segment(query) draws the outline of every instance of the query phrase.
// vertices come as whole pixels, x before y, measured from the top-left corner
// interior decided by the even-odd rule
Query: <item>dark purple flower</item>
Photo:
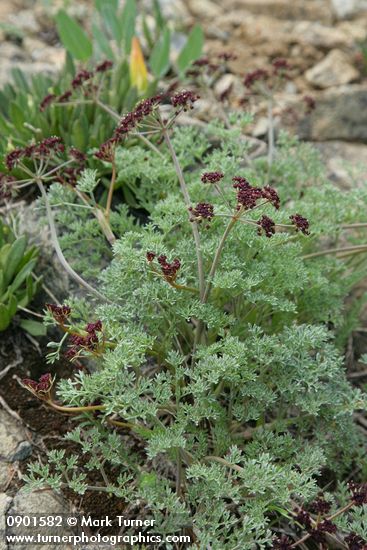
[[[101,73],[105,72],[111,68],[112,68],[113,64],[113,62],[109,60],[105,60],[97,65],[96,68],[96,72],[100,72]]]
[[[199,203],[194,207],[196,208],[191,207],[189,208],[190,214],[191,212],[192,217],[191,221],[196,221],[200,223],[203,220],[211,221],[214,216],[214,208],[212,204],[208,203]]]
[[[275,234],[275,223],[272,219],[265,215],[262,216],[262,217],[257,223],[259,227],[258,230],[258,234],[260,235],[264,232],[266,236],[266,237],[270,238],[271,237]]]
[[[70,98],[72,96],[72,92],[71,90],[67,90],[61,95],[57,98],[57,102],[62,103],[67,102]]]
[[[295,519],[299,523],[307,529],[311,529],[312,525],[310,513],[303,509],[300,509]]]
[[[170,282],[174,282],[177,276],[177,273],[181,266],[180,259],[176,258],[171,262],[167,262],[167,256],[162,254],[157,258],[159,265],[160,263],[161,270],[166,280]]]
[[[218,172],[207,172],[203,173],[201,177],[201,181],[204,183],[218,183],[224,176],[225,175],[221,172],[217,171]]]
[[[40,398],[43,399],[48,398],[53,385],[53,381],[52,376],[49,372],[40,377],[38,382],[31,379],[26,378],[22,380],[22,384],[29,389]]]
[[[352,531],[351,533],[345,537],[344,541],[348,546],[348,550],[366,550],[367,548],[367,541]]]
[[[192,92],[184,90],[175,94],[175,95],[171,97],[171,104],[176,108],[181,108],[185,111],[193,108],[193,104],[199,99],[199,96]]]
[[[87,159],[87,158],[86,154],[74,147],[70,147],[69,152],[70,155],[80,164],[84,165]]]
[[[89,80],[93,77],[93,73],[89,71],[83,69],[77,73],[72,81],[72,88],[75,89],[82,86],[85,82]]]
[[[316,102],[314,98],[311,96],[307,95],[302,98],[306,108],[306,114],[310,114],[316,107]]]
[[[323,496],[318,496],[310,505],[310,510],[314,513],[318,514],[323,515],[327,514],[330,510],[331,507],[331,503],[324,500]]]
[[[362,506],[363,504],[367,504],[367,483],[357,484],[352,481],[348,484],[349,489],[352,494],[352,498],[356,506]]]
[[[85,329],[89,334],[91,334],[95,332],[101,332],[102,330],[102,324],[101,320],[97,320],[96,322],[92,323],[88,323]]]
[[[269,186],[265,186],[262,190],[262,196],[263,198],[268,200],[276,209],[279,209],[280,205],[280,200],[277,191]]]
[[[306,235],[309,235],[309,221],[305,218],[299,214],[295,214],[290,216],[290,219],[292,223],[296,228],[297,233],[299,231]]]
[[[110,138],[100,146],[98,151],[95,154],[96,157],[106,162],[113,162],[115,157],[115,150],[117,141],[116,138]]]
[[[146,254],[146,258],[148,262],[152,262],[155,259],[156,255],[154,252],[148,251]]]
[[[251,88],[255,85],[254,84],[260,81],[265,81],[268,79],[269,75],[268,71],[267,71],[263,69],[258,69],[253,71],[246,74],[244,80],[244,84],[246,88]]]
[[[54,304],[46,303],[46,307],[53,317],[56,322],[63,325],[68,319],[71,313],[71,309],[69,306],[65,305],[58,305]]]
[[[47,94],[43,99],[40,104],[40,111],[43,112],[56,98],[55,94]]]

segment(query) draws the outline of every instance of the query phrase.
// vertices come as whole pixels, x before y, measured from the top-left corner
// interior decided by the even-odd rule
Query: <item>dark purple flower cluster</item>
[[[100,146],[98,150],[95,154],[95,158],[96,157],[101,160],[107,162],[114,162],[116,143],[117,145],[117,140],[114,136],[105,142]]]
[[[219,59],[223,60],[224,62],[235,61],[238,57],[237,55],[232,52],[223,52],[225,51],[221,52],[217,55]]]
[[[263,234],[261,233],[265,233],[266,237],[270,238],[271,237],[275,234],[275,223],[272,219],[265,215],[262,215],[261,219],[257,222],[258,226],[259,226],[258,230],[258,234],[261,235]]]
[[[35,393],[40,397],[44,397],[49,394],[52,387],[53,383],[52,375],[50,373],[46,373],[40,377],[38,382],[31,379],[26,378],[22,380],[23,385],[30,389],[31,391]]]
[[[94,71],[90,71],[83,69],[76,74],[71,83],[72,90],[67,90],[62,94],[59,97],[54,94],[48,94],[41,102],[40,107],[40,111],[44,111],[51,103],[55,102],[59,103],[63,103],[67,101],[72,97],[73,91],[83,86],[86,82],[90,83],[91,80],[96,73],[103,73],[110,69],[113,65],[112,61],[106,60],[97,65]]]
[[[278,58],[274,60],[273,59],[272,64],[273,70],[276,75],[284,76],[287,71],[291,70],[292,67],[290,65],[286,59],[282,58]]]
[[[171,97],[171,103],[174,107],[178,109],[182,108],[185,111],[193,108],[193,104],[199,99],[199,96],[190,91],[184,90],[177,93]]]
[[[189,220],[193,222],[195,221],[200,223],[204,220],[211,221],[214,216],[214,206],[209,203],[198,203],[194,208],[190,206],[189,210],[192,216],[193,217]]]
[[[57,102],[62,103],[66,102],[70,99],[72,95],[72,91],[71,90],[67,90],[57,98]]]
[[[306,113],[306,114],[310,114],[316,107],[316,102],[314,98],[311,96],[307,95],[302,98],[304,103],[305,103]]]
[[[237,176],[231,179],[234,181],[233,188],[237,190],[237,210],[239,210],[243,207],[247,210],[255,207],[258,199],[263,198],[263,193],[261,188],[256,187],[252,187],[245,177]]]
[[[355,505],[358,506],[363,506],[361,505],[367,504],[367,483],[357,484],[352,481],[348,483],[348,487],[352,495],[352,499]]]
[[[278,194],[277,191],[269,186],[265,186],[262,190],[262,196],[263,198],[268,200],[274,207],[274,208],[279,209],[280,205],[280,199]]]
[[[290,216],[290,219],[292,223],[296,228],[297,233],[299,231],[306,235],[309,235],[309,221],[298,213],[295,214]]]
[[[85,82],[90,80],[93,76],[93,72],[88,71],[88,70],[83,69],[77,73],[71,83],[73,89],[76,89],[82,86]]]
[[[67,321],[71,313],[71,309],[69,306],[65,305],[58,305],[54,304],[46,303],[46,307],[53,317],[56,322],[62,325],[64,325]]]
[[[253,71],[246,74],[244,78],[244,83],[245,87],[250,89],[251,88],[257,83],[262,81],[264,82],[268,80],[269,76],[269,74],[267,70],[263,69],[257,69]]]
[[[54,94],[47,94],[43,99],[40,104],[40,111],[43,112],[51,103],[55,101],[57,96]]]
[[[244,80],[244,84],[246,88],[251,89],[256,84],[260,82],[268,83],[269,86],[271,86],[271,76],[275,77],[288,78],[288,72],[292,68],[286,59],[280,58],[273,60],[271,66],[268,70],[260,68],[250,72],[245,75]]]
[[[328,513],[330,511],[331,507],[331,503],[326,501],[323,497],[324,496],[318,496],[310,505],[309,507],[312,512],[316,514],[324,515]]]
[[[79,353],[80,349],[88,351],[95,351],[98,346],[99,342],[99,338],[98,333],[101,333],[103,329],[102,322],[99,320],[94,323],[88,323],[85,328],[86,335],[75,334],[71,336],[71,340],[73,345],[67,352],[65,356],[71,359],[75,357]]]
[[[98,73],[103,73],[109,70],[113,67],[113,62],[109,60],[105,60],[97,65],[95,71]]]
[[[38,143],[29,145],[23,148],[17,148],[10,152],[5,158],[5,163],[9,171],[15,168],[21,159],[26,158],[46,158],[58,153],[62,153],[65,151],[65,147],[60,137],[53,136],[53,137],[46,138],[42,141]]]
[[[292,547],[292,542],[290,538],[283,534],[279,537],[276,537],[273,541],[272,549],[275,550],[290,550]]]
[[[148,262],[152,262],[155,259],[156,255],[154,252],[150,251],[149,250],[146,254],[146,258]]]
[[[165,278],[169,282],[174,282],[177,276],[177,274],[181,266],[180,259],[176,258],[171,262],[167,262],[167,256],[162,254],[163,255],[158,256],[157,260],[160,266],[162,272]]]
[[[352,531],[351,533],[346,536],[344,540],[348,547],[348,550],[367,550],[367,541]]]
[[[87,159],[87,158],[86,154],[74,147],[70,147],[69,152],[70,155],[79,163],[84,165]]]
[[[114,136],[115,140],[120,140],[124,137],[131,131],[135,128],[142,122],[144,118],[152,114],[161,101],[163,96],[157,95],[150,98],[140,101],[132,112],[126,114],[121,120],[115,131]]]
[[[306,529],[310,529],[312,526],[311,516],[310,516],[309,512],[308,512],[302,508],[298,512],[297,516],[295,517],[296,521],[306,528]]]
[[[176,258],[171,262],[167,262],[167,256],[162,254],[156,258],[159,264],[163,275],[168,282],[174,282],[177,276],[177,274],[181,266],[180,259]],[[146,258],[149,263],[153,262],[157,255],[151,251],[147,251]]]
[[[225,175],[221,172],[217,171],[218,172],[207,172],[203,173],[201,177],[201,181],[204,183],[209,183],[213,184],[214,183],[218,183],[224,176]]]

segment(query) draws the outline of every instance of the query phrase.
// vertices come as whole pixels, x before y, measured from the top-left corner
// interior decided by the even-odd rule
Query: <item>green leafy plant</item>
[[[352,485],[349,500],[338,491],[333,496],[333,511],[312,512],[325,476],[335,484],[350,472],[354,463],[365,464],[362,436],[353,419],[353,412],[366,409],[366,396],[348,382],[336,337],[350,333],[354,323],[345,316],[345,298],[366,273],[366,219],[360,219],[362,204],[367,204],[367,189],[340,192],[326,181],[319,158],[310,146],[282,133],[269,156],[254,158],[242,128],[251,118],[231,115],[230,124],[215,120],[203,130],[175,126],[181,114],[192,109],[198,96],[186,90],[167,99],[157,95],[141,102],[120,120],[110,138],[98,148],[97,157],[110,166],[112,192],[119,180],[136,184],[138,200],[149,214],[143,223],[134,223],[124,209],[115,210],[111,201],[101,208],[93,199],[98,173],[80,171],[73,186],[62,173],[71,161],[58,139],[9,152],[6,162],[8,169],[28,185],[38,184],[58,255],[67,271],[88,290],[88,300],[69,300],[67,305],[47,304],[46,322],[56,324],[64,334],[60,342],[51,342],[50,364],[64,353],[79,370],[57,384],[50,372],[38,381],[26,379],[22,385],[53,409],[75,415],[79,425],[67,437],[81,448],[88,461],[81,464],[78,456],[50,453],[48,463],[31,465],[26,479],[30,488],[48,486],[59,490],[67,486],[81,495],[90,490],[111,493],[139,509],[139,516],[153,518],[157,534],[186,533],[193,547],[221,549],[291,548],[336,536],[341,540],[357,526],[357,508],[366,502],[366,485]],[[133,135],[160,137],[148,151],[141,142],[127,149],[119,146]],[[100,482],[89,483],[88,471],[100,472]],[[55,224],[65,228],[62,251]],[[107,464],[114,468],[113,478],[106,473]],[[106,238],[106,226],[113,234],[113,239]],[[288,537],[276,541],[285,529]]]
[[[0,93],[0,152],[5,153],[14,146],[23,146],[31,140],[37,142],[51,135],[61,136],[66,145],[72,145],[84,152],[89,148],[99,147],[112,133],[115,125],[124,112],[131,110],[138,99],[154,94],[161,80],[169,71],[172,75],[180,73],[202,53],[203,33],[199,27],[194,27],[178,57],[177,67],[173,65],[171,59],[171,49],[172,33],[159,8],[159,4],[155,1],[155,22],[153,30],[145,23],[143,35],[138,39],[136,35],[136,22],[139,18],[144,22],[144,16],[138,16],[135,0],[128,0],[120,11],[115,1],[96,2],[96,19],[92,26],[92,38],[88,37],[85,30],[62,9],[56,16],[57,30],[68,53],[66,64],[59,77],[52,79],[43,75],[33,76],[29,81],[20,70],[13,70],[13,83],[6,85]],[[124,200],[135,206],[134,189],[122,188]],[[88,159],[89,168],[96,169],[96,163],[91,155]],[[78,62],[84,62],[83,68],[78,71],[74,65]],[[144,56],[139,44],[145,41]],[[106,121],[105,112],[110,114],[110,121]],[[108,178],[112,175],[107,169],[105,174]],[[5,170],[5,166],[0,166],[0,170]],[[102,203],[107,197],[103,195]]]
[[[33,278],[33,272],[37,262],[38,249],[34,246],[27,248],[27,240],[25,236],[15,238],[9,227],[0,220],[0,331],[6,330],[9,326],[15,314],[25,308],[32,300],[36,292],[37,288]],[[21,320],[19,325],[32,334],[44,332],[42,324],[26,320]]]

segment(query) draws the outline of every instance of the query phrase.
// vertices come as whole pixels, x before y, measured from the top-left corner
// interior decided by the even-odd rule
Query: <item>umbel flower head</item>
[[[26,378],[22,380],[22,385],[28,389],[32,393],[40,399],[45,400],[50,399],[50,394],[54,381],[50,373],[46,373],[39,378],[38,382],[34,380]]]
[[[204,183],[212,183],[210,184],[218,183],[222,178],[223,180],[224,175],[222,172],[218,171],[213,171],[215,172],[207,172],[203,173],[201,177],[201,181]]]
[[[86,334],[72,334],[71,339],[72,345],[66,353],[66,358],[73,359],[77,356],[83,351],[92,352],[96,351],[99,345],[100,341],[98,334],[103,332],[103,326],[101,320],[97,320],[96,322],[88,323],[84,329]]]
[[[199,203],[194,207],[189,207],[189,211],[191,215],[190,221],[195,222],[201,223],[205,219],[208,223],[213,219],[214,215],[214,206],[209,203]]]
[[[21,160],[26,158],[33,159],[42,159],[49,158],[65,151],[65,147],[60,137],[54,136],[43,139],[40,143],[31,144],[23,148],[16,148],[5,156],[5,164],[9,171],[13,170]]]
[[[47,303],[46,306],[47,309],[51,314],[56,322],[62,325],[64,325],[67,321],[71,313],[71,309],[69,306],[65,305],[58,305]]]
[[[180,259],[176,258],[171,262],[167,262],[167,255],[162,254],[157,257],[158,263],[160,267],[161,272],[163,276],[170,284],[175,282],[176,278],[177,278],[177,274],[181,266]],[[152,251],[148,251],[146,254],[146,258],[148,263],[152,263],[154,259],[158,256]]]
[[[290,216],[290,219],[292,223],[295,227],[297,232],[301,232],[306,235],[309,235],[309,221],[298,213],[295,214]]]

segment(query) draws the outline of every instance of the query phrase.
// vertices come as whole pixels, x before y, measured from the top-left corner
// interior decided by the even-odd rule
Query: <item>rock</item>
[[[53,491],[37,491],[28,493],[21,489],[14,498],[9,509],[9,513],[16,514],[38,514],[52,515],[67,514],[69,510],[63,500],[55,495]],[[12,534],[26,534],[32,536],[37,536],[37,534],[46,535],[64,535],[71,534],[70,530],[64,527],[54,527],[51,529],[46,526],[45,528],[37,527],[28,527],[25,532],[24,528],[20,527],[19,528],[13,527],[8,531]],[[65,550],[65,544],[44,544],[40,545],[32,544],[32,549],[39,550]],[[8,550],[30,550],[30,544],[18,544],[16,545],[10,544]]]
[[[342,188],[347,189],[355,188],[362,184],[364,186],[367,182],[367,145],[355,143],[347,143],[339,141],[329,141],[327,142],[314,144],[320,152],[326,166],[328,178]]]
[[[207,20],[213,18],[220,17],[223,11],[219,5],[214,2],[210,0],[187,0],[186,4],[189,11],[193,15]]]
[[[338,18],[342,18],[352,16],[356,14],[365,10],[367,11],[367,0],[331,0],[332,6]]]
[[[40,31],[40,27],[35,17],[33,10],[29,9],[25,10],[21,10],[16,13],[8,15],[8,22],[13,25],[18,29],[26,33],[36,34]]]
[[[243,95],[243,85],[241,79],[237,76],[233,74],[229,73],[225,74],[216,82],[214,90],[217,97],[219,97],[226,93],[228,90],[232,93],[237,97]]]
[[[9,464],[6,462],[0,461],[0,492],[4,490],[7,484],[9,479],[10,471]]]
[[[287,0],[226,0],[226,11],[240,9],[244,9],[254,14],[263,15],[272,14],[273,17],[281,19],[300,19],[318,21],[325,23],[331,23],[332,19],[332,14],[328,2],[324,0],[294,0],[291,2]]]
[[[305,73],[306,80],[316,87],[325,88],[347,84],[358,79],[360,75],[356,68],[350,63],[348,55],[342,51],[337,49],[334,49],[320,62]]]
[[[302,44],[312,45],[321,48],[329,49],[344,46],[350,46],[354,43],[349,34],[340,29],[323,25],[317,22],[300,21],[289,28],[293,41]]]
[[[308,116],[302,119],[298,127],[297,133],[304,139],[317,141],[336,140],[342,140],[354,142],[367,142],[367,84],[349,85],[340,87],[335,90],[330,90],[320,93],[315,96],[316,102],[316,109]]]
[[[25,458],[29,456],[30,452],[29,445],[24,428],[6,412],[0,408],[0,459],[8,461],[22,460],[22,456]],[[27,444],[20,447],[20,443]]]
[[[8,511],[11,505],[12,499],[9,497],[4,493],[0,493],[0,550],[8,550],[8,545],[5,541],[4,539],[5,531],[5,515]]]
[[[13,456],[12,459],[13,462],[17,461],[21,461],[24,460],[30,456],[32,452],[32,445],[27,441],[22,441],[17,447]]]
[[[61,69],[64,63],[65,59],[65,50],[62,48],[58,48],[49,46],[37,39],[26,37],[23,42],[23,46],[25,51],[30,55],[32,61],[42,63],[47,63],[55,65],[59,69]]]

